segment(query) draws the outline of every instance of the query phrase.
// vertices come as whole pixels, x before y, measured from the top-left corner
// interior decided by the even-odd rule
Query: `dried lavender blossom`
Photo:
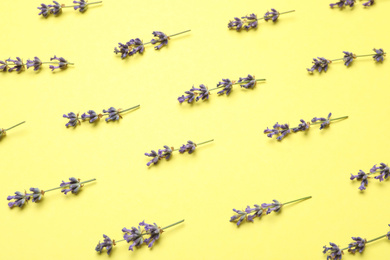
[[[77,194],[81,188],[82,186],[79,179],[77,179],[73,177],[71,177],[70,179],[69,177],[69,182],[65,182],[63,180],[59,187],[63,187],[64,188],[60,191],[63,192],[66,196],[68,192],[70,192],[74,194]]]
[[[39,190],[41,189],[36,188],[32,188],[34,187],[30,188],[31,194],[29,194],[32,198],[32,202],[35,202],[40,201],[44,193],[44,191]]]
[[[7,200],[15,200],[13,201],[8,203],[8,206],[11,208],[15,206],[16,208],[16,206],[21,208],[27,201],[31,198],[29,194],[26,193],[24,194],[18,191],[16,191],[14,196],[9,196],[8,195]]]
[[[327,118],[322,118],[324,117],[320,118],[315,117],[310,121],[313,123],[318,122],[316,121],[320,121],[322,122],[320,127],[320,131],[321,130],[330,125],[330,120],[331,122],[330,118],[332,114],[333,113],[329,113]]]
[[[0,71],[4,71],[3,72],[7,71],[8,65],[6,61],[1,61],[0,59]]]
[[[23,68],[24,70],[24,64],[22,60],[18,57],[16,57],[16,60],[13,60],[10,58],[5,61],[10,62],[12,62],[14,67],[8,69],[9,73],[10,72],[14,70],[17,70],[15,71],[20,72]]]
[[[34,71],[36,71],[40,69],[42,65],[42,64],[41,60],[37,57],[33,57],[35,58],[32,60],[28,59],[26,63],[26,66],[28,70],[30,67],[34,67]]]
[[[130,46],[127,44],[118,43],[119,46],[117,47],[119,48],[118,50],[115,46],[114,53],[116,54],[121,53],[121,58],[123,59],[127,57],[130,51]]]
[[[310,123],[308,122],[306,122],[302,119],[300,119],[301,123],[297,126],[299,127],[291,128],[291,129],[294,133],[300,131],[305,131],[309,129],[310,125]]]
[[[68,118],[69,120],[69,122],[64,126],[68,127],[71,126],[76,127],[78,123],[79,125],[80,123],[80,121],[78,117],[78,113],[77,116],[75,113],[71,112],[66,115],[65,113],[63,116],[64,118]]]
[[[370,6],[374,4],[374,0],[369,0],[369,1],[362,4],[362,5],[366,7]]]
[[[377,53],[372,57],[377,61],[375,62],[383,62],[385,54],[382,48],[378,49],[374,48],[373,50]]]
[[[365,190],[367,185],[368,185],[368,176],[364,171],[360,170],[359,171],[357,175],[355,175],[351,174],[350,180],[354,180],[355,178],[360,181],[361,181],[361,184],[359,188],[361,190]]]
[[[164,145],[164,148],[166,149],[161,149],[160,151],[160,148],[158,153],[161,154],[160,158],[166,158],[164,159],[169,160],[171,157],[174,149],[169,147],[170,146]]]
[[[194,88],[195,91],[200,91],[197,94],[199,95],[196,97],[196,101],[199,101],[200,99],[204,100],[209,98],[210,93],[207,87],[203,84],[199,85],[199,88],[196,89]]]
[[[264,20],[268,22],[268,20],[271,20],[271,18],[273,22],[276,22],[279,16],[279,12],[273,8],[271,8],[271,11],[267,11],[264,16]]]
[[[79,9],[79,13],[80,12],[82,13],[86,11],[88,4],[86,1],[87,0],[82,0],[78,1],[73,1],[74,4],[79,4],[74,6],[74,10],[75,10]]]
[[[66,60],[62,57],[56,57],[56,55],[52,58],[50,58],[50,61],[55,60],[59,61],[58,62],[58,66],[50,65],[49,67],[53,72],[56,69],[66,69],[68,64],[67,60]]]
[[[379,179],[381,181],[388,178],[390,174],[390,170],[388,166],[389,165],[383,164],[385,163],[380,163],[380,166],[378,166],[374,165],[373,168],[371,168],[370,172],[373,173],[379,170],[380,171],[380,175],[376,176],[375,175],[375,179]]]
[[[134,39],[131,39],[127,44],[128,46],[132,46],[132,48],[130,52],[129,51],[129,56],[131,56],[137,53],[137,52],[141,54],[144,52],[145,48],[142,41],[138,38]]]
[[[127,242],[127,243],[134,242],[130,245],[129,250],[133,251],[133,248],[141,246],[144,242],[144,240],[142,232],[140,227],[137,228],[133,227],[131,229],[123,228],[122,231],[126,233],[123,236],[124,240],[128,241]]]
[[[357,250],[358,251],[360,252],[358,253],[362,253],[364,251],[367,240],[364,239],[360,237],[352,237],[352,241],[353,240],[356,242],[351,242],[348,246],[348,252],[355,254]]]
[[[96,247],[95,250],[100,253],[101,253],[104,248],[106,248],[108,256],[109,255],[110,255],[112,249],[115,244],[109,237],[104,234],[103,233],[104,241],[102,242],[99,241],[99,242]]]
[[[233,209],[233,211],[237,214],[233,215],[230,219],[230,223],[231,222],[237,221],[237,226],[239,226],[246,218],[248,213],[245,211]]]
[[[236,17],[235,16],[234,20],[229,22],[228,24],[228,28],[231,29],[236,29],[236,31],[240,31],[243,26],[243,22],[240,18]]]
[[[253,13],[251,14],[240,18],[245,19],[245,20],[247,24],[247,25],[244,26],[244,27],[247,31],[252,28],[257,28],[258,24],[258,22],[257,15],[256,15]]]
[[[180,147],[179,152],[182,153],[188,152],[190,154],[194,152],[195,150],[197,145],[193,142],[189,140],[188,142],[187,140],[187,144],[184,144]]]
[[[267,136],[271,138],[274,136],[272,135],[279,135],[277,138],[278,141],[280,141],[290,133],[291,133],[291,129],[290,129],[288,124],[280,124],[276,123],[273,127],[273,129],[269,129],[268,126],[266,130],[264,130],[264,133],[267,133]]]
[[[182,103],[186,101],[189,103],[192,103],[195,99],[196,93],[194,91],[198,90],[193,86],[189,91],[185,91],[186,96],[182,95],[181,97],[178,97],[178,101],[181,103]]]
[[[327,260],[340,260],[342,259],[343,251],[334,243],[331,242],[329,243],[331,247],[325,247],[327,246],[322,247],[324,248],[323,254],[325,254],[329,251],[330,254],[328,255]]]
[[[103,113],[108,113],[108,117],[105,119],[107,122],[111,120],[114,121],[118,120],[123,117],[120,114],[120,109],[118,109],[118,110],[113,107],[111,107],[107,110],[104,110],[103,108]]]
[[[89,122],[92,123],[99,119],[101,115],[96,114],[96,112],[92,110],[87,111],[88,115],[85,113],[82,114],[81,117],[82,120],[86,120],[89,119]]]
[[[308,67],[307,69],[309,73],[313,73],[316,69],[319,73],[320,72],[323,70],[326,72],[328,70],[328,66],[331,62],[331,61],[326,59],[322,57],[316,57],[319,59],[313,58],[313,63],[314,65],[309,69]]]
[[[222,79],[222,81],[217,84],[217,87],[223,87],[223,89],[217,93],[220,95],[226,94],[227,96],[231,93],[233,85],[233,82],[230,81],[230,79]]]
[[[333,3],[330,4],[330,7],[333,8],[335,6],[339,6],[337,7],[342,8],[345,4],[346,0],[340,0],[339,2]]]
[[[162,229],[158,227],[156,223],[153,224],[153,225],[145,223],[145,221],[141,221],[143,222],[139,223],[140,226],[143,226],[147,233],[149,233],[150,237],[144,240],[146,241],[144,241],[147,245],[148,243],[148,247],[151,248],[155,242],[156,241],[160,238],[160,234],[164,231]]]
[[[38,7],[36,8],[40,10],[40,11],[38,15],[42,15],[43,17],[47,18],[50,13],[50,4],[49,6],[45,4],[42,3],[40,7]]]
[[[239,85],[242,87],[247,89],[252,88],[255,86],[257,81],[256,81],[255,77],[249,74],[248,75],[247,77],[240,77],[238,81],[236,82],[239,83],[243,83],[245,82],[246,84]]]
[[[53,0],[54,5],[48,5],[50,8],[50,13],[54,15],[57,15],[61,13],[62,9],[62,7],[58,2],[54,1]]]
[[[151,42],[153,44],[160,43],[159,45],[154,47],[157,50],[161,49],[163,46],[168,44],[169,37],[163,33],[159,31],[153,31],[153,36],[159,38],[157,39],[152,39]]]
[[[344,55],[345,54],[343,58],[344,64],[344,65],[348,67],[356,57],[356,55],[351,52],[343,51]]]
[[[356,1],[357,0],[346,0],[345,5],[346,6],[353,7]]]
[[[277,201],[278,200],[273,200],[274,203],[270,203],[270,204],[265,203],[261,204],[261,207],[266,208],[267,208],[266,214],[268,215],[269,214],[273,211],[278,212],[281,210],[282,204]]]
[[[158,162],[162,157],[162,153],[160,149],[159,152],[157,152],[153,150],[151,150],[151,153],[145,153],[145,156],[152,157],[154,158],[148,162],[147,165],[148,166],[150,166],[153,162],[153,164],[157,164]]]

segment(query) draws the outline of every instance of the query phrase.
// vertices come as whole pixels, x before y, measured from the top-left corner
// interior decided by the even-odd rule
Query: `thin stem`
[[[367,243],[365,244],[370,243],[379,239],[383,238],[387,236],[387,234],[380,236],[376,238],[370,240],[366,242]]]
[[[61,62],[41,62],[41,64],[58,64]],[[71,63],[67,62],[64,64],[73,65],[75,64],[73,63]]]
[[[291,11],[288,11],[284,12],[278,14],[280,15],[289,13],[294,12],[296,11],[294,10],[289,10]],[[265,18],[263,17],[259,18],[256,20],[261,20]],[[273,14],[272,17],[274,16]]]
[[[283,206],[288,204],[302,200],[309,199],[313,197],[311,196],[307,196],[309,197],[305,197],[295,200],[284,203],[282,203]]]
[[[169,37],[173,37],[190,31],[192,30],[185,30],[187,31],[183,31],[172,35],[167,36]],[[152,41],[145,43],[142,44],[144,45],[152,43],[150,42]],[[160,42],[160,40],[157,40],[157,42]]]
[[[20,123],[13,126],[9,128],[4,130],[5,131],[7,131],[22,124],[26,122],[27,121],[24,121]]]
[[[328,121],[333,121],[337,120],[344,119],[348,118],[348,116],[344,116],[342,117],[331,119]],[[317,122],[311,123],[312,125],[319,124],[323,123],[325,121],[319,121],[321,122]]]
[[[197,146],[210,142],[214,141],[214,139],[209,139],[211,140],[206,141],[196,144]]]
[[[114,242],[116,243],[121,242],[126,240],[124,239],[119,240]]]
[[[68,184],[64,186],[61,186],[47,190],[44,191],[45,193],[51,191],[63,188],[68,186],[71,184]],[[85,181],[79,183],[82,184],[94,181],[97,179],[95,178],[93,179],[92,179]]]
[[[102,1],[99,1],[95,2],[87,3],[87,5],[95,4],[102,3]],[[62,6],[62,8],[67,8],[76,6],[80,6],[78,5],[72,5],[70,6]]]
[[[366,174],[369,175],[377,173],[380,173],[381,171],[382,170],[377,170],[377,171],[370,173]]]
[[[177,222],[173,224],[167,226],[163,228],[162,229],[162,230],[167,229],[171,227],[181,223],[184,222],[184,218],[183,220]]]
[[[355,58],[359,57],[363,57],[372,56],[376,55],[376,53],[374,54],[360,55],[356,55]],[[344,58],[337,58],[339,59],[335,59],[331,60],[332,62],[335,61],[344,60]],[[385,52],[384,54],[386,54]]]

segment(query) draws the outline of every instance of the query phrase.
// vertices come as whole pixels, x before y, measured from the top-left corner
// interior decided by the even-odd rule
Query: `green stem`
[[[187,31],[183,31],[172,35],[167,36],[169,37],[173,37],[190,31],[192,30],[185,30]],[[142,44],[144,45],[152,43],[150,42],[152,41],[145,43]],[[157,40],[157,42],[160,42],[160,40]]]
[[[121,242],[126,240],[124,239],[119,240],[114,242],[116,243]]]
[[[24,121],[20,123],[13,126],[9,128],[4,130],[5,131],[7,131],[22,124],[26,122],[27,121]]]
[[[309,197],[305,197],[295,200],[284,203],[282,203],[283,206],[288,204],[293,203],[298,201],[312,198],[312,196],[307,196]]]
[[[167,229],[171,227],[181,223],[184,222],[184,218],[183,220],[177,222],[173,224],[167,226],[163,228],[162,229],[162,230]]]
[[[197,146],[210,142],[214,141],[214,139],[209,139],[211,140],[206,141],[196,144]]]
[[[374,241],[378,240],[387,236],[387,234],[380,236],[376,238],[370,240],[366,242],[366,244],[370,243]],[[344,248],[340,250],[342,251],[350,248],[348,247]]]
[[[344,116],[342,117],[331,119],[328,121],[333,121],[337,120],[344,119],[348,118],[348,116]],[[317,122],[311,123],[311,125],[320,124],[324,122],[325,121],[319,121],[321,122]]]
[[[59,62],[41,62],[41,64],[59,64]],[[67,62],[64,64],[73,65],[75,64],[73,63],[71,63]]]
[[[46,192],[44,193],[51,191],[59,189],[64,188],[70,185],[70,184],[67,185],[58,187],[43,191]],[[95,178],[93,179],[92,179],[85,181],[79,183],[82,184],[94,181],[97,179]]]

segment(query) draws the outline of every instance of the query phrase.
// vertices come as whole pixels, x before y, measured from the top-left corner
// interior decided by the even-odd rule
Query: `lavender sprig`
[[[153,246],[155,241],[159,239],[164,230],[181,223],[185,221],[183,220],[177,222],[162,228],[159,227],[156,223],[152,224],[148,224],[144,221],[140,222],[138,227],[132,227],[130,230],[125,227],[121,230],[124,232],[123,239],[115,241],[115,239],[111,240],[108,236],[104,235],[103,234],[104,240],[101,244],[100,240],[95,249],[96,251],[101,253],[105,247],[109,256],[112,249],[118,243],[124,241],[128,243],[133,242],[130,246],[129,250],[133,251],[134,247],[138,248],[144,244],[147,244],[150,249]],[[144,238],[144,236],[149,236],[148,238]]]
[[[357,0],[339,0],[339,2],[333,3],[330,4],[331,9],[332,8],[336,6],[340,8],[343,8],[345,6],[353,7],[356,1]]]
[[[370,175],[379,173],[379,175],[375,176],[374,179],[379,179],[380,182],[386,179],[390,176],[390,169],[388,165],[384,163],[380,163],[378,167],[376,164],[371,168],[369,173],[366,173],[360,169],[357,175],[355,175],[351,174],[350,180],[354,180],[355,179],[362,182],[359,188],[361,191],[365,190],[368,184],[368,179],[373,177],[370,176]]]
[[[216,90],[221,90],[216,93],[220,95],[226,94],[228,96],[232,92],[233,86],[239,84],[242,88],[249,89],[253,89],[258,81],[266,81],[266,79],[255,79],[255,76],[249,75],[246,77],[240,77],[238,81],[232,81],[229,79],[223,79],[218,83],[216,88],[209,89],[203,84],[200,85],[199,88],[192,87],[189,91],[185,91],[185,95],[179,96],[178,99],[179,103],[183,103],[183,102],[187,101],[187,103],[191,103],[195,100],[197,102],[201,100],[208,100],[211,94],[210,92]]]
[[[55,15],[56,16],[62,13],[62,9],[65,8],[74,8],[74,10],[79,10],[79,12],[84,13],[89,5],[102,3],[102,1],[90,2],[90,3],[85,0],[80,0],[78,1],[73,1],[74,5],[70,5],[60,4],[56,1],[53,1],[54,5],[47,5],[42,3],[40,7],[37,7],[40,11],[38,15],[41,15],[46,18],[51,14]]]
[[[309,197],[305,197],[295,200],[284,203],[280,203],[279,201],[273,199],[273,203],[263,203],[260,205],[256,204],[255,203],[253,208],[252,209],[249,205],[245,210],[241,210],[233,209],[233,211],[237,214],[233,215],[230,219],[230,222],[236,222],[237,226],[239,226],[245,220],[248,222],[253,222],[254,218],[258,217],[259,219],[263,214],[264,213],[269,214],[273,211],[275,212],[279,212],[283,206],[288,205],[288,204],[312,198],[312,196],[307,196]]]
[[[96,180],[96,178],[81,182],[80,183],[80,179],[77,179],[73,177],[72,177],[68,179],[71,181],[69,182],[64,182],[63,180],[59,187],[54,188],[46,190],[42,190],[33,187],[29,190],[33,193],[27,193],[25,190],[24,194],[18,191],[16,191],[14,196],[9,196],[8,195],[7,200],[15,200],[10,202],[9,201],[8,206],[11,208],[16,207],[16,206],[21,208],[26,203],[32,198],[32,202],[36,202],[40,201],[43,195],[47,192],[48,192],[59,189],[63,189],[62,191],[65,195],[69,192],[74,193],[72,194],[77,194],[81,188],[82,188],[84,183],[86,183],[91,182]]]
[[[258,21],[263,19],[268,22],[270,19],[274,22],[276,22],[280,15],[289,13],[294,12],[296,10],[292,10],[280,13],[276,10],[273,8],[271,8],[271,11],[267,11],[264,15],[263,17],[258,18],[256,14],[252,13],[252,14],[241,17],[241,20],[239,17],[235,17],[234,20],[230,20],[228,24],[228,28],[231,29],[236,29],[234,30],[239,31],[243,28],[247,30],[257,28],[258,26]]]
[[[192,30],[187,30],[174,34],[168,36],[162,32],[158,31],[153,31],[152,33],[155,38],[148,42],[144,43],[138,38],[132,39],[128,42],[124,44],[122,43],[118,43],[118,48],[114,47],[114,53],[116,54],[120,53],[121,54],[121,58],[123,59],[129,56],[132,56],[137,53],[143,54],[145,50],[145,45],[149,44],[153,44],[153,45],[158,43],[160,44],[154,47],[156,50],[160,50],[163,46],[167,45],[170,38],[181,34],[188,32]]]
[[[183,144],[179,149],[175,149],[174,147],[170,147],[166,145],[164,145],[164,149],[160,149],[156,152],[157,151],[153,150],[152,149],[150,153],[145,153],[145,156],[153,158],[145,165],[149,166],[153,164],[157,164],[160,160],[164,158],[168,161],[170,159],[174,151],[179,151],[180,154],[187,152],[191,154],[195,151],[196,147],[213,141],[215,140],[213,139],[199,143],[196,144],[195,142],[188,140],[187,144]]]
[[[21,72],[25,67],[26,66],[28,70],[30,67],[34,67],[34,71],[41,69],[43,64],[54,64],[58,66],[49,65],[51,66],[49,66],[52,71],[55,69],[63,69],[67,68],[68,65],[74,65],[74,63],[71,63],[61,57],[59,58],[55,56],[49,60],[52,60],[49,62],[42,62],[38,57],[34,57],[34,59],[32,60],[28,59],[26,63],[23,63],[23,60],[18,57],[17,56],[15,61],[10,58],[4,61],[0,61],[0,71],[6,72],[8,68],[8,71],[11,72],[15,69],[17,72]],[[58,60],[56,61],[51,61],[53,60]]]
[[[0,139],[4,136],[5,136],[7,131],[12,129],[26,122],[27,121],[23,121],[23,122],[17,124],[6,129],[0,129]]]

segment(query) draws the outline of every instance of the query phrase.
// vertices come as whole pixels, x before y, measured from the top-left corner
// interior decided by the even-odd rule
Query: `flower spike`
[[[374,179],[378,179],[380,182],[386,179],[390,176],[390,169],[388,165],[384,163],[380,163],[378,167],[376,164],[371,168],[369,173],[366,173],[360,169],[357,175],[355,175],[351,174],[350,180],[354,180],[355,179],[362,182],[359,188],[361,191],[365,190],[368,184],[368,179],[373,177],[369,175],[378,174],[379,172],[379,175],[375,176]]]
[[[40,11],[38,15],[41,15],[46,18],[50,15],[48,14],[54,14],[52,15],[56,16],[62,13],[62,9],[65,8],[72,8],[75,10],[79,10],[79,12],[84,13],[89,5],[102,3],[102,1],[91,2],[89,3],[85,0],[80,0],[78,1],[73,1],[74,5],[70,5],[60,4],[56,1],[53,1],[54,5],[47,5],[42,3],[40,7],[37,7]]]

